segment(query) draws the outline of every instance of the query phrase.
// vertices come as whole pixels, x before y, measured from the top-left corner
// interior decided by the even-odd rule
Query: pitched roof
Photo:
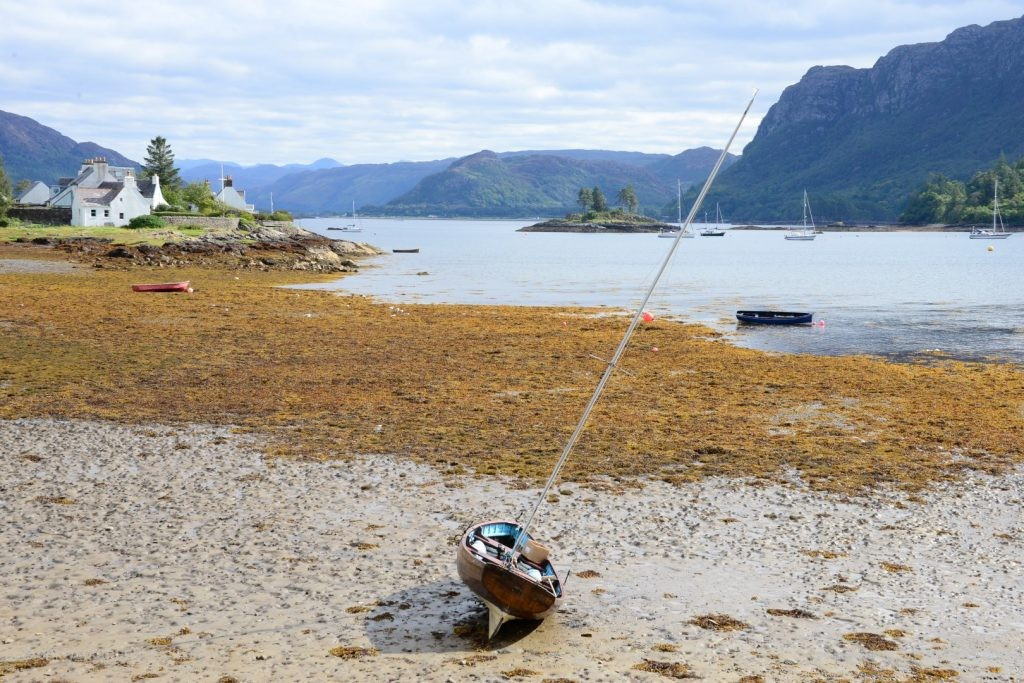
[[[154,197],[155,186],[151,179],[137,179],[136,184],[140,192],[145,198],[150,199]]]
[[[97,188],[77,188],[77,193],[83,206],[109,206],[110,204],[124,188],[124,183],[104,182]]]
[[[19,201],[35,189],[40,185],[47,188],[47,192],[49,193],[49,186],[41,181],[35,181],[16,199]]]

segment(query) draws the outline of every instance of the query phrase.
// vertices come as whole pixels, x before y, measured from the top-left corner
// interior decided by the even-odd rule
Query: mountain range
[[[707,148],[685,151],[676,156],[593,150],[533,151],[498,154],[485,150],[454,161],[441,171],[424,178],[407,192],[381,206],[365,207],[363,213],[397,215],[487,216],[561,215],[578,208],[576,201],[580,188],[600,187],[610,204],[614,204],[617,192],[629,184],[634,187],[641,209],[660,214],[665,204],[675,199],[677,179],[688,186],[705,178],[721,152]],[[727,160],[731,164],[737,158],[730,154]]]
[[[1003,157],[1013,161],[1024,155],[1024,77],[1024,17],[954,30],[944,41],[896,47],[869,68],[814,66],[771,106],[741,157],[730,157],[706,202],[719,202],[731,221],[792,221],[800,218],[802,191],[807,189],[818,220],[895,220],[915,190],[935,171],[961,181]],[[585,149],[531,150],[497,153],[485,150],[457,159],[344,166],[329,158],[306,164],[242,166],[223,161],[224,170],[259,208],[268,208],[272,194],[274,205],[304,215],[349,212],[354,201],[362,213],[404,215],[549,216],[574,210],[579,188],[599,186],[611,203],[622,186],[633,185],[643,210],[652,215],[675,216],[675,181],[693,185],[703,181],[719,153],[705,146],[675,155]],[[0,112],[0,152],[14,181],[24,178],[49,181],[74,173],[83,158],[102,154],[117,165],[137,165],[118,153],[89,142],[79,143],[26,117]],[[179,161],[183,179],[217,181],[222,162],[205,159]],[[697,191],[692,187],[683,204],[691,202]]]

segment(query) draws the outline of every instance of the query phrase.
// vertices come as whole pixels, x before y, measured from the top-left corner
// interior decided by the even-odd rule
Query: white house
[[[156,176],[142,186],[137,182],[133,167],[110,167],[103,156],[84,161],[77,177],[61,179],[59,192],[48,203],[53,206],[69,207],[71,211],[71,224],[85,226],[125,226],[133,217],[149,214],[155,206],[165,203]]]
[[[233,180],[230,175],[222,179],[222,188],[220,192],[215,195],[215,199],[233,208],[249,212],[254,212],[255,208],[253,204],[246,203],[245,196],[245,191],[236,189],[233,185]]]
[[[45,205],[50,199],[53,194],[50,187],[41,181],[35,181],[31,187],[14,200],[19,204]]]

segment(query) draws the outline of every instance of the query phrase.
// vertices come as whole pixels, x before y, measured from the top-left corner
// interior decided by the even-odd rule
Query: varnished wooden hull
[[[474,551],[470,545],[477,529],[488,524],[503,523],[514,524],[516,523],[500,521],[473,525],[461,538],[457,550],[457,569],[461,579],[473,593],[486,603],[491,613],[491,636],[504,621],[511,619],[525,619],[540,620],[545,618],[556,610],[561,598],[561,587],[556,577],[554,581],[548,582],[539,581],[514,568],[508,567],[498,559],[489,555],[485,557]]]

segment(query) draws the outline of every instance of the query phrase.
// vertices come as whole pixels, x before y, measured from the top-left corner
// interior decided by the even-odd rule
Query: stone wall
[[[25,222],[49,225],[69,225],[71,221],[71,207],[29,206],[15,206],[8,208],[7,215],[11,218],[15,218]]]
[[[234,230],[238,228],[239,220],[237,216],[218,217],[204,216],[192,216],[158,215],[164,222],[171,226],[194,226],[209,229],[223,229]]]

